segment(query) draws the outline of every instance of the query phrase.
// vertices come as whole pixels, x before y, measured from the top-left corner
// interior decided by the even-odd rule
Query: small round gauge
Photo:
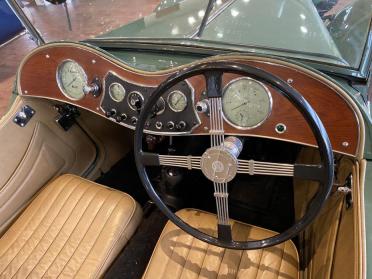
[[[222,100],[223,113],[226,120],[232,125],[241,129],[250,129],[258,126],[264,122],[271,113],[272,101],[271,94],[265,85],[250,78],[240,78],[232,81],[225,87]]]
[[[72,60],[65,60],[58,66],[57,73],[57,82],[60,89],[64,95],[70,99],[74,100],[78,100],[82,99],[85,95],[83,89],[87,84],[87,76],[82,67],[76,62]]]
[[[167,102],[169,106],[173,111],[178,112],[182,112],[187,106],[187,98],[183,92],[176,90],[170,93],[167,98]]]
[[[122,102],[125,96],[125,94],[126,92],[124,87],[120,84],[115,82],[116,83],[112,83],[109,87],[109,94],[112,100],[116,102]]]
[[[140,93],[136,91],[133,91],[128,94],[128,99],[127,99],[129,107],[133,110],[137,111],[141,110],[142,107],[144,102],[144,98],[143,97]]]
[[[163,97],[160,97],[156,103],[153,107],[152,111],[154,114],[155,115],[161,115],[165,110],[165,102]]]

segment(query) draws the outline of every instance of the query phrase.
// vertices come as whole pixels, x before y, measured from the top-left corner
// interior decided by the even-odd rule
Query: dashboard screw
[[[92,62],[92,64],[95,64],[96,62],[97,61],[93,59]]]
[[[51,57],[49,56],[51,55],[47,54],[44,56],[48,59]]]
[[[349,145],[350,144],[346,141],[345,140],[342,144],[343,147],[348,147]]]
[[[294,83],[293,82],[293,80],[294,79],[291,78],[287,79],[287,83],[290,84]]]

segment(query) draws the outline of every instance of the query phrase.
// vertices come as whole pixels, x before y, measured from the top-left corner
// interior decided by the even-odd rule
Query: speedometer
[[[250,129],[258,126],[264,122],[267,119],[271,112],[272,102],[271,94],[265,85],[257,81],[247,77],[239,78],[232,81],[225,87],[222,100],[223,112],[226,121],[232,125],[240,129]]]
[[[76,62],[72,60],[64,60],[59,66],[57,72],[57,79],[58,85],[65,96],[73,100],[78,100],[82,99],[85,95],[83,89],[87,84],[87,78],[86,74],[81,66]]]

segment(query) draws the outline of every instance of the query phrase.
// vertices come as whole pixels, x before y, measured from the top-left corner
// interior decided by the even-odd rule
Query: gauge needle
[[[233,110],[237,109],[247,104],[249,102],[245,102],[240,105],[232,109]]]
[[[179,97],[175,103],[175,105],[177,105],[181,99],[183,97]]]
[[[65,87],[68,87],[76,81],[77,77],[76,77]]]

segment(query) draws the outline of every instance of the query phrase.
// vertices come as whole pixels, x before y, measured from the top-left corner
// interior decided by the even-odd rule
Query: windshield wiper
[[[206,26],[218,16],[227,8],[235,2],[237,0],[225,0],[221,6],[215,9],[215,10],[212,14],[212,11],[216,2],[216,0],[209,0],[206,10],[200,25],[197,32],[195,32],[188,37],[191,38],[200,38],[206,27]]]
[[[198,31],[195,36],[196,38],[200,38],[205,28],[209,17],[214,5],[216,1],[217,0],[209,0],[205,13],[199,28]]]

